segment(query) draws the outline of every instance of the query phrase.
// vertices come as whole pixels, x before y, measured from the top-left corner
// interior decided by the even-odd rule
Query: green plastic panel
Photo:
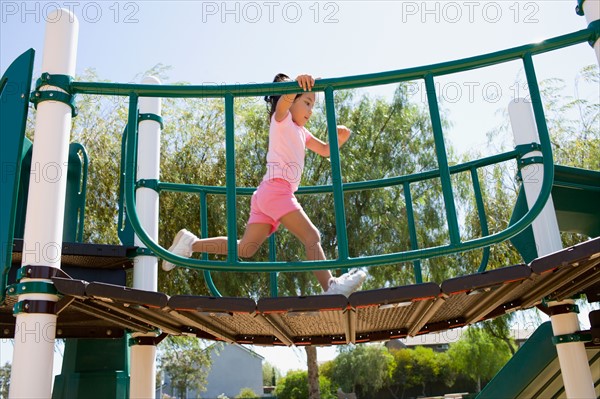
[[[35,50],[30,49],[17,58],[9,67],[0,81],[0,139],[2,143],[0,164],[2,176],[0,194],[0,240],[2,267],[2,274],[0,278],[0,303],[4,301],[4,298],[8,275],[12,261],[12,244],[14,236],[14,229],[21,164],[21,158],[23,147],[28,109],[29,93],[31,86]]]
[[[555,177],[552,189],[552,197],[560,231],[584,234],[592,238],[600,235],[600,183],[600,171],[595,171],[558,165],[554,165]],[[529,227],[510,240],[527,264],[538,256],[534,242],[533,229]],[[524,191],[520,190],[509,224],[512,225],[524,215],[528,209]]]
[[[56,376],[52,397],[54,399],[87,398],[95,398],[102,399],[106,398],[125,399],[129,397],[129,370],[130,364],[128,342],[129,336],[118,339],[69,339],[64,352],[61,374]]]
[[[521,393],[530,383],[539,374],[558,356],[554,345],[552,341],[553,331],[550,322],[546,322],[540,326],[492,380],[485,387],[476,398],[477,399],[519,398]]]

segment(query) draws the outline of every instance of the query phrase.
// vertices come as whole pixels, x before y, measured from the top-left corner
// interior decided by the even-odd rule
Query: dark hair
[[[264,99],[267,104],[268,119],[270,124],[272,117],[275,112],[277,104],[281,96],[282,95],[271,95],[269,96],[265,96]],[[292,81],[292,79],[287,75],[283,73],[278,73],[274,78],[273,82],[283,82]],[[298,93],[295,98],[299,97],[303,93]]]

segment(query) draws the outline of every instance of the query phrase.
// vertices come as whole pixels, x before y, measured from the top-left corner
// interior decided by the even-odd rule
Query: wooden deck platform
[[[586,293],[590,302],[600,300],[600,237],[535,260],[528,265],[522,264],[446,280],[440,284],[427,283],[357,292],[347,297],[335,295],[327,296],[285,297],[253,299],[183,295],[169,296],[163,293],[138,290],[119,285],[89,281],[79,278],[54,277],[53,282],[62,296],[59,304],[57,337],[120,337],[126,331],[148,333],[152,332],[179,335],[193,335],[207,339],[258,345],[326,345],[379,341],[440,331],[492,318],[507,312],[539,306],[542,299],[559,300]],[[16,297],[9,297],[0,310],[0,338],[11,338],[14,334],[14,318],[11,311]],[[131,260],[122,252],[107,260],[96,261],[118,270],[130,266]],[[66,254],[77,264],[78,254]],[[94,255],[87,262],[94,263]]]

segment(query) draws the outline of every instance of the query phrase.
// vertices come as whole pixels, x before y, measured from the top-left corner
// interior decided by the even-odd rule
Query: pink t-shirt
[[[271,120],[269,134],[269,146],[267,156],[267,172],[262,180],[270,180],[279,178],[288,181],[291,185],[294,192],[297,190],[301,180],[304,163],[306,143],[314,136],[305,128],[300,126],[293,122],[290,112],[281,122],[277,122],[274,114]]]

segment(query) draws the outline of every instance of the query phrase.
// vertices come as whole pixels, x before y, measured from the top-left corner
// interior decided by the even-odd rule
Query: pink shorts
[[[290,183],[283,179],[273,179],[262,182],[252,196],[251,201],[251,209],[248,224],[270,224],[272,227],[269,235],[276,231],[280,223],[280,219],[287,214],[294,211],[302,209],[295,196]]]

